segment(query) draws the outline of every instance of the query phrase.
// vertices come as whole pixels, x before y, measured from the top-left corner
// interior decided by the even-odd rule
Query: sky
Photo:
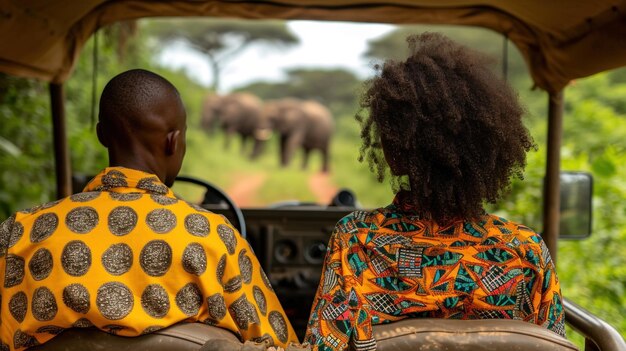
[[[228,92],[235,88],[254,81],[264,80],[269,81],[280,81],[286,77],[285,70],[294,67],[327,68],[345,68],[351,70],[360,77],[367,77],[373,73],[372,64],[362,57],[367,48],[367,41],[382,36],[393,30],[394,26],[383,24],[376,24],[337,22],[290,21],[286,24],[292,32],[299,37],[301,43],[296,46],[278,49],[260,46],[252,47],[244,51],[226,66],[221,76],[220,93]],[[212,76],[207,61],[200,55],[186,49],[181,45],[173,45],[163,51],[159,59],[162,64],[174,68],[184,68],[190,76],[207,86],[212,82]]]

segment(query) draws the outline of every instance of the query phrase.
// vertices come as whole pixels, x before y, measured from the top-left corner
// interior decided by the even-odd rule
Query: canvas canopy
[[[0,71],[13,75],[38,78],[52,83],[61,83],[68,79],[81,49],[89,37],[99,28],[115,22],[146,17],[183,16],[230,17],[250,19],[301,19],[370,22],[401,24],[420,23],[471,25],[489,28],[505,35],[516,45],[529,65],[531,74],[537,86],[550,92],[559,91],[572,80],[626,64],[626,0],[485,0],[481,1],[459,0],[344,0],[200,1],[165,1],[143,0],[118,1],[86,0],[77,1],[71,0],[44,1],[38,0],[9,0],[0,2]]]

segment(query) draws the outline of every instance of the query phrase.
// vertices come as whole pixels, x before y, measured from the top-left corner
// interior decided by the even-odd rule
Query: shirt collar
[[[124,188],[128,189],[120,192],[127,192],[130,190],[137,192],[164,195],[171,197],[176,197],[171,189],[161,182],[156,175],[141,171],[122,167],[107,167],[92,179],[83,190],[83,192],[96,191],[110,191],[117,188]]]
[[[409,198],[411,192],[404,190],[400,190],[395,196],[391,205],[396,209],[402,212],[415,213],[417,208],[411,202]]]

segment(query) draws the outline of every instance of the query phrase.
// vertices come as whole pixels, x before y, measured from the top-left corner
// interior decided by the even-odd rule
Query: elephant
[[[203,102],[202,110],[201,125],[207,132],[211,133],[218,127],[224,131],[225,135],[225,147],[229,147],[231,136],[236,133],[241,137],[242,143],[242,149],[245,153],[245,148],[248,139],[253,139],[254,143],[253,150],[251,154],[252,158],[256,157],[261,151],[265,140],[271,136],[271,132],[268,128],[266,123],[262,123],[262,119],[265,118],[263,111],[263,102],[257,97],[248,93],[234,93],[225,95],[208,95]]]
[[[329,145],[334,129],[334,122],[331,112],[323,105],[313,100],[301,100],[293,98],[286,98],[267,102],[264,107],[264,117],[261,125],[271,125],[274,131],[280,135],[280,160],[283,167],[288,165],[298,147],[303,149],[304,155],[302,167],[307,168],[309,154],[313,150],[319,150],[322,154],[322,172],[329,172]]]

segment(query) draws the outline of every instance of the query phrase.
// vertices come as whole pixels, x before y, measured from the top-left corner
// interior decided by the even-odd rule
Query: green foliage
[[[54,166],[51,153],[52,145],[50,116],[45,85],[32,80],[22,79],[0,74],[0,139],[2,146],[0,150],[0,213],[0,222],[11,215],[16,210],[29,207],[39,202],[45,202],[51,198],[54,187],[53,182]]]
[[[626,101],[626,82],[615,79],[614,74],[623,75],[623,71],[600,74],[574,82],[565,91],[565,106],[563,144],[561,152],[562,170],[587,171],[594,176],[592,237],[579,241],[559,241],[558,262],[557,268],[564,296],[570,299],[605,320],[626,336],[626,256],[624,248],[626,243],[626,143],[624,110],[621,102]],[[545,165],[545,119],[535,117],[528,120],[539,147],[538,152],[529,153],[524,182],[514,181],[509,194],[497,206],[490,208],[504,216],[522,222],[541,232],[541,218],[542,188]],[[539,102],[547,103],[545,99],[526,100],[530,111],[537,116],[541,113],[536,110]],[[583,344],[582,338],[570,332],[569,336],[579,345]]]
[[[98,115],[98,99],[106,83],[114,76],[126,70],[134,68],[154,69],[148,57],[145,56],[146,47],[144,34],[133,29],[136,25],[132,22],[124,22],[103,29],[90,39],[86,44],[71,77],[65,84],[66,100],[66,113],[71,162],[73,172],[90,176],[95,174],[107,165],[108,158],[106,152],[97,139],[95,131]],[[94,67],[94,53],[98,58]],[[95,54],[93,48],[97,45]]]
[[[626,100],[626,83],[613,78],[613,74],[622,75],[623,71],[616,71],[597,75],[577,82],[567,89],[567,100],[564,128],[564,141],[562,165],[564,169],[578,169],[591,172],[594,177],[593,202],[593,233],[590,238],[582,241],[563,242],[559,244],[558,269],[563,286],[564,295],[596,314],[617,328],[622,335],[626,335],[626,252],[626,172],[626,135],[624,126],[625,120],[623,104]]]
[[[503,58],[503,50],[505,39],[501,34],[483,28],[442,25],[405,25],[379,38],[372,40],[368,43],[368,49],[363,56],[381,62],[386,59],[393,59],[398,60],[405,59],[409,53],[406,37],[410,35],[426,32],[439,32],[462,44],[486,54],[492,58],[497,64],[498,69],[502,72]],[[515,48],[514,43],[508,42],[507,75],[509,79],[516,80],[522,79],[529,83],[530,82],[524,61],[520,53]]]
[[[227,19],[198,19],[163,19],[147,21],[145,26],[154,38],[165,43],[181,43],[191,49],[205,56],[211,65],[213,76],[212,90],[217,91],[219,87],[219,74],[230,59],[253,44],[262,44],[276,46],[289,46],[298,43],[298,39],[287,27],[284,21],[247,21]]]
[[[0,221],[15,211],[55,199],[54,157],[52,144],[51,118],[47,84],[33,80],[18,78],[2,75],[0,79],[0,146],[0,168],[2,172],[0,176]],[[68,141],[73,172],[90,175],[94,174],[107,164],[106,150],[99,144],[95,135],[95,124],[97,117],[97,101],[92,100],[94,91],[99,95],[106,81],[122,71],[136,67],[150,68],[149,62],[137,53],[142,46],[140,37],[129,37],[125,38],[126,46],[120,47],[120,37],[130,34],[123,28],[133,27],[127,23],[122,23],[105,29],[88,41],[71,77],[64,86]],[[98,63],[96,75],[96,86],[93,85],[93,49],[95,40],[98,40]],[[120,50],[126,53],[120,56]]]

